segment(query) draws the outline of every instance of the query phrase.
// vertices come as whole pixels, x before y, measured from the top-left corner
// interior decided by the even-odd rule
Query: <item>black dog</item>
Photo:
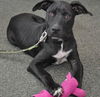
[[[82,64],[81,64],[77,50],[77,45],[75,39],[73,35],[73,27],[75,16],[81,14],[88,14],[92,15],[82,4],[76,1],[70,4],[64,1],[58,1],[48,0],[44,0],[35,5],[35,7],[33,7],[33,11],[39,10],[42,9],[46,11],[46,19],[44,19],[38,16],[32,14],[26,13],[18,15],[12,18],[9,24],[7,31],[7,35],[8,39],[13,45],[17,46],[22,49],[25,48],[29,47],[35,44],[39,39],[41,35],[44,31],[46,31],[48,35],[46,41],[42,43],[40,43],[38,48],[25,52],[27,53],[33,57],[34,57],[33,61],[32,61],[27,70],[36,76],[45,86],[50,93],[54,96],[60,96],[63,90],[62,89],[59,84],[55,83],[50,74],[46,71],[43,69],[46,67],[53,64],[60,64],[66,61],[67,59],[70,64],[71,64],[72,70],[72,75],[76,77],[79,82],[79,87],[82,87],[83,68]]]

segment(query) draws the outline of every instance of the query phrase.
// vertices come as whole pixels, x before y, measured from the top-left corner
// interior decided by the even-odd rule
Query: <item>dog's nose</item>
[[[61,30],[58,28],[52,28],[53,33],[54,32],[57,32]]]
[[[60,31],[60,27],[56,24],[51,28],[52,32],[56,32]]]

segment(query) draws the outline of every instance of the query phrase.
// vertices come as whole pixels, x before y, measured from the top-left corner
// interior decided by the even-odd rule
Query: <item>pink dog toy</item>
[[[72,77],[71,73],[67,73],[69,74],[67,75],[65,80],[63,81],[61,85],[63,89],[63,93],[61,97],[68,97],[72,94],[78,97],[85,97],[86,96],[86,92],[83,90],[79,88],[77,88],[78,84],[78,81],[73,77]],[[31,97],[53,97],[48,91],[44,90],[43,90],[38,94],[36,94]]]

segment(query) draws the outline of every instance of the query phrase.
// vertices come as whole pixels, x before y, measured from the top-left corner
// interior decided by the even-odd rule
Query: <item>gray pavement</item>
[[[83,89],[85,89],[87,92],[87,97],[100,97],[100,0],[78,0],[81,2],[87,7],[87,9],[91,11],[94,15],[93,17],[92,17],[88,15],[81,15],[76,17],[74,28],[74,34],[76,38],[78,46],[78,48],[81,60],[84,65],[84,70]],[[26,71],[26,69],[29,64],[32,60],[33,59],[29,56],[23,53],[19,54],[12,54],[8,55],[0,54],[0,97],[31,97],[32,94],[37,93],[41,90],[45,88],[44,87],[36,78]],[[20,13],[28,12],[32,13],[31,8],[32,10],[33,5],[35,5],[37,1],[41,1],[39,0],[0,0],[0,49],[18,49],[10,44],[7,40],[6,35],[6,29],[10,19],[13,16]],[[60,66],[56,66],[48,67],[47,69],[52,75],[55,80],[60,83],[64,80],[65,76],[69,69],[69,68],[68,64],[65,64]],[[43,11],[38,11],[34,13],[37,14],[43,17],[45,17],[45,12]],[[70,3],[73,0],[69,0]]]

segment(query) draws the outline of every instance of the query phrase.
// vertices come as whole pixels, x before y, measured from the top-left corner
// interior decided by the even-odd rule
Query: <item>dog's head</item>
[[[74,19],[76,15],[84,14],[88,14],[91,15],[93,14],[89,12],[80,2],[76,1],[74,1],[70,3],[63,1],[46,0],[45,0],[44,0],[40,2],[33,7],[33,11],[40,10],[42,9],[46,11],[46,19],[47,27],[46,29],[48,33],[48,36],[61,38],[65,37],[69,37],[72,33],[70,32],[72,32],[72,28],[74,23]]]

